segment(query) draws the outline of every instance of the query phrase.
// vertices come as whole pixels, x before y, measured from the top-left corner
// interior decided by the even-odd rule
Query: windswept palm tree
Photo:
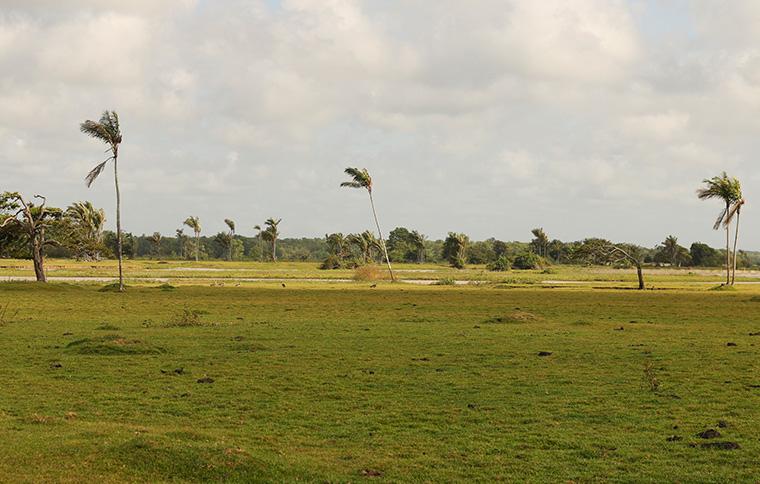
[[[153,246],[154,253],[157,258],[160,258],[160,249],[161,243],[163,238],[161,232],[155,232],[147,238]]]
[[[179,255],[181,259],[185,259],[185,246],[184,242],[186,237],[182,228],[178,228],[180,229],[176,229],[176,236],[178,247]]]
[[[104,210],[95,208],[90,201],[80,201],[72,204],[66,209],[65,215],[73,224],[77,233],[77,243],[74,249],[79,257],[98,260],[103,236],[103,231],[105,220],[105,214]]]
[[[373,200],[373,188],[372,179],[366,168],[364,169],[353,168],[349,167],[343,171],[351,177],[351,181],[344,182],[339,186],[353,188],[366,189],[369,195],[373,216],[378,232],[379,239],[392,281],[396,280],[391,265],[386,246],[380,227]]]
[[[108,147],[109,156],[90,171],[85,178],[88,188],[103,171],[109,161],[113,161],[116,198],[117,253],[119,272],[119,290],[124,291],[122,260],[123,260],[122,249],[123,245],[120,212],[120,193],[118,177],[118,158],[119,148],[122,141],[118,115],[115,111],[104,111],[99,121],[88,120],[80,124],[80,130],[89,136],[105,143]]]
[[[731,284],[731,261],[730,238],[730,228],[731,220],[729,217],[732,205],[741,200],[741,189],[739,181],[735,178],[728,177],[725,171],[720,176],[716,176],[709,179],[703,179],[705,186],[697,190],[697,195],[700,200],[718,199],[725,204],[725,208],[721,210],[713,226],[714,230],[718,230],[722,224],[726,231],[726,285]]]
[[[259,231],[259,236],[261,239],[270,243],[271,251],[271,258],[272,262],[276,262],[276,244],[280,234],[278,228],[278,226],[282,219],[276,219],[270,218],[265,221],[265,227],[263,230],[260,225],[256,225],[254,228]]]
[[[190,216],[184,221],[184,225],[188,226],[190,228],[194,231],[195,239],[195,259],[197,263],[199,261],[200,245],[201,224],[198,216]]]
[[[671,235],[666,238],[662,244],[663,250],[672,266],[676,266],[678,261],[677,260],[680,246],[678,244],[678,240],[676,236]]]
[[[416,251],[417,255],[417,263],[423,263],[425,259],[425,243],[426,237],[422,234],[415,230],[412,230],[410,239],[412,244]]]
[[[739,228],[739,221],[741,209],[746,202],[745,198],[741,198],[741,190],[739,187],[739,200],[736,200],[732,205],[725,219],[724,223],[727,227],[734,218],[736,219],[734,240],[733,247],[733,264],[731,278],[731,285],[734,285],[735,281],[735,275],[737,263],[737,248]]]
[[[228,251],[229,251],[228,256],[228,260],[232,260],[233,242],[235,234],[235,222],[230,219],[225,219],[224,222],[230,228],[229,237],[230,241]]]

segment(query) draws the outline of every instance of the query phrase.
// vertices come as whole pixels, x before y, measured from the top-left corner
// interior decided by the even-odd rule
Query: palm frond
[[[89,187],[102,172],[105,168],[106,164],[110,161],[110,158],[96,166],[89,172],[85,178],[86,186]]]
[[[111,140],[111,136],[108,130],[105,126],[100,123],[90,120],[88,120],[80,124],[80,131],[85,134],[93,138],[98,139],[106,143],[110,144]]]
[[[740,199],[731,205],[730,209],[729,209],[724,221],[723,222],[724,227],[728,226],[733,220],[736,215],[740,213],[741,208],[745,201],[744,199]]]
[[[716,219],[715,224],[714,222],[713,228],[714,230],[718,230],[721,224],[723,223],[727,213],[728,209],[729,208],[723,208]]]

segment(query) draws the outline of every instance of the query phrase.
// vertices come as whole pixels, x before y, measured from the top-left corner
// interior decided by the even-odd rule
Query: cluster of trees
[[[191,215],[182,224],[193,232],[193,236],[185,235],[184,228],[177,229],[174,237],[166,237],[160,233],[138,236],[121,231],[121,201],[118,174],[119,149],[123,139],[116,111],[105,111],[98,121],[87,120],[79,126],[83,133],[106,144],[108,156],[85,176],[88,188],[111,162],[113,166],[116,201],[116,233],[104,231],[105,213],[88,202],[76,202],[64,210],[47,206],[45,197],[38,195],[29,200],[16,192],[6,192],[0,195],[0,257],[28,257],[33,259],[37,280],[45,282],[44,259],[47,254],[94,261],[102,257],[116,257],[119,262],[119,289],[124,290],[122,256],[189,259],[264,260],[322,260],[322,268],[329,269],[385,262],[393,281],[392,262],[445,262],[460,269],[469,264],[486,264],[491,271],[538,268],[548,264],[610,264],[636,266],[640,285],[643,289],[642,266],[646,264],[667,264],[675,266],[718,266],[725,262],[726,284],[734,284],[736,267],[756,264],[756,258],[737,249],[740,212],[745,203],[739,181],[725,173],[706,180],[696,195],[703,200],[718,199],[722,204],[722,209],[712,228],[726,230],[726,250],[717,250],[697,241],[688,249],[679,245],[676,236],[669,236],[657,247],[650,249],[630,244],[618,244],[595,238],[566,243],[549,237],[541,227],[532,230],[533,239],[529,243],[507,242],[492,239],[472,242],[465,233],[450,232],[444,241],[431,241],[417,231],[399,227],[391,231],[387,241],[383,238],[373,198],[373,180],[366,169],[345,168],[349,179],[339,186],[367,190],[377,235],[370,231],[345,236],[340,233],[327,234],[324,239],[280,239],[280,219],[270,218],[255,227],[256,237],[245,237],[236,233],[236,223],[230,219],[223,220],[229,230],[220,232],[212,237],[202,237],[200,218]],[[731,244],[732,223],[734,227],[733,248]]]

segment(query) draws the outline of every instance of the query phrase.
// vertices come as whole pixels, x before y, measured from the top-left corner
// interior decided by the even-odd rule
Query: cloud
[[[749,181],[757,179],[760,54],[756,24],[760,11],[753,2],[738,1],[716,7],[714,2],[697,1],[663,7],[654,2],[586,0],[504,1],[346,0],[218,1],[182,0],[94,1],[8,0],[0,17],[0,163],[3,188],[49,194],[52,204],[90,198],[110,211],[113,206],[112,186],[104,179],[87,191],[81,179],[102,153],[102,146],[78,133],[78,124],[106,109],[118,109],[123,125],[124,222],[130,231],[171,233],[189,212],[202,216],[210,230],[232,216],[245,228],[268,216],[283,217],[289,234],[319,235],[332,230],[347,232],[369,228],[365,205],[338,187],[344,166],[367,166],[375,176],[382,221],[391,226],[405,224],[439,238],[450,230],[464,230],[474,237],[524,238],[539,221],[556,237],[573,238],[599,234],[651,244],[674,231],[684,240],[710,237],[694,222],[713,208],[692,199],[698,181],[725,168]],[[760,244],[760,232],[747,229],[747,241]]]

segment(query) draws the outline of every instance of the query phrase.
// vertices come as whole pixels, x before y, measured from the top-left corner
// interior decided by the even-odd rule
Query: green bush
[[[512,265],[512,260],[505,255],[502,255],[492,262],[487,265],[487,269],[490,271],[504,272],[510,270]]]
[[[513,268],[518,269],[524,270],[531,269],[538,269],[542,267],[542,261],[540,257],[534,253],[530,252],[526,252],[517,256],[513,263]]]

